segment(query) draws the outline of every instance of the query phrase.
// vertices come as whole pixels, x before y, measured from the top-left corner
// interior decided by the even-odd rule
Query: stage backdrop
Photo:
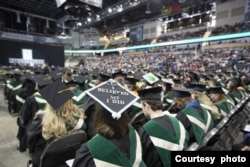
[[[50,65],[60,66],[63,67],[65,62],[64,51],[64,47],[62,46],[56,46],[43,44],[19,41],[14,41],[4,40],[0,39],[0,64],[3,65],[9,65],[9,58],[15,58],[22,59],[22,49],[31,49],[32,51],[33,59],[42,59]]]

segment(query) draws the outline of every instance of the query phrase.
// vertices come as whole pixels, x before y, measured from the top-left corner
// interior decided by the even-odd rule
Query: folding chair
[[[87,139],[86,132],[82,131],[77,131],[69,135],[59,139],[56,139],[47,145],[42,154],[40,158],[40,162],[39,167],[57,167],[66,166],[65,160],[66,161],[74,158],[77,150],[79,149],[80,145],[87,141]]]

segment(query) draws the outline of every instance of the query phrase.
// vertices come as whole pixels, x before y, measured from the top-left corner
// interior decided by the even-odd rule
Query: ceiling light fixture
[[[147,14],[151,14],[150,5],[148,1],[147,6],[147,10],[144,12]]]

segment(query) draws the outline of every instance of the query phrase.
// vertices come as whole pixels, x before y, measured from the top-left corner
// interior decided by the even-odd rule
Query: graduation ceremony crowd
[[[173,67],[169,68],[171,64],[163,63],[169,60],[163,55],[159,56],[151,54],[144,57],[132,57],[120,55],[117,59],[114,55],[105,56],[99,61],[83,60],[79,66],[66,68],[62,67],[46,66],[40,67],[2,66],[1,71],[5,82],[4,95],[8,102],[8,111],[13,116],[17,116],[17,123],[18,127],[17,138],[19,142],[17,149],[21,152],[28,151],[31,157],[28,166],[39,167],[40,157],[46,145],[54,140],[71,134],[78,130],[86,131],[87,141],[77,150],[72,167],[89,166],[127,166],[150,166],[155,167],[162,166],[171,167],[171,151],[184,151],[193,143],[200,144],[206,134],[218,124],[236,105],[249,96],[250,86],[249,71],[244,71],[229,63],[226,70],[224,69],[213,71],[200,71],[192,66],[185,69]],[[93,90],[101,84],[108,85],[110,81],[114,83],[136,98],[127,99],[123,102],[127,108],[111,112],[106,106],[107,101],[101,101],[94,97],[89,95],[89,90]],[[249,132],[247,140],[238,150],[249,150],[250,142]],[[122,93],[117,93],[115,98],[122,99]],[[112,89],[117,88],[111,84]],[[135,118],[140,115],[140,119]],[[57,164],[62,166],[67,164]]]

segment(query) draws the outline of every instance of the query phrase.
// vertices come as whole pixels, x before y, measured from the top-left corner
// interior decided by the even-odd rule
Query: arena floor
[[[3,90],[1,87],[0,92],[0,134],[1,132],[0,139],[0,167],[26,167],[27,162],[29,158],[28,151],[22,153],[18,151],[17,150],[18,141],[16,137],[17,131],[17,124],[16,122],[17,118],[10,115],[7,110],[7,103],[4,99],[3,94]]]

